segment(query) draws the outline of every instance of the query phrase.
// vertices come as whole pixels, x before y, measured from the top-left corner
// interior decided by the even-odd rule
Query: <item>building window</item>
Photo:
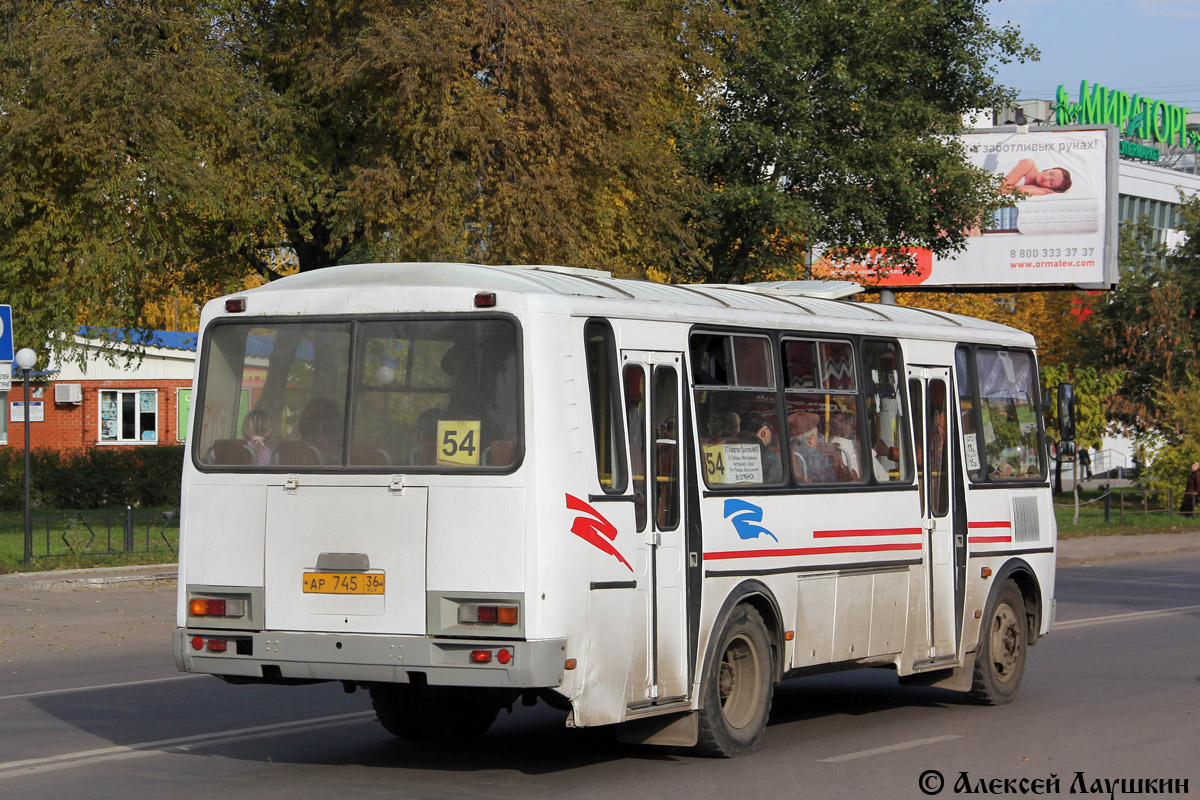
[[[158,394],[156,390],[100,390],[100,418],[99,425],[101,442],[158,442]]]

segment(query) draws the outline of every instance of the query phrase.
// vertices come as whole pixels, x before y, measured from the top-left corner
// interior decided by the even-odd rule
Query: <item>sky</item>
[[[1200,111],[1200,0],[1020,0],[994,0],[987,5],[994,26],[1010,22],[1019,27],[1025,40],[1042,52],[1039,62],[996,66],[998,82],[1017,90],[1017,98],[1054,100],[1058,85],[1065,85],[1073,101],[1078,101],[1080,80]]]

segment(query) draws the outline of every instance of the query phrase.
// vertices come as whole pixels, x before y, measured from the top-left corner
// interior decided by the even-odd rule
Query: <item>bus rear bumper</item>
[[[420,673],[429,685],[505,688],[547,688],[559,686],[563,681],[565,640],[514,641],[498,640],[462,640],[380,635],[284,632],[222,631],[176,627],[174,638],[175,661],[180,671],[267,682],[332,681],[407,683],[412,673]],[[491,655],[484,661],[483,651]]]

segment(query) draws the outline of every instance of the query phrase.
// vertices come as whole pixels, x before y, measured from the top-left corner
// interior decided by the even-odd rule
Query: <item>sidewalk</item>
[[[63,591],[172,585],[178,577],[176,564],[160,564],[123,567],[22,573],[0,575],[0,590]],[[1164,533],[1123,536],[1116,535],[1079,537],[1060,540],[1058,546],[1058,565],[1083,565],[1095,562],[1200,551],[1200,531],[1183,533]]]
[[[1058,565],[1072,565],[1143,556],[1158,556],[1176,553],[1200,551],[1200,531],[1180,533],[1160,533],[1123,536],[1119,535],[1079,537],[1059,540]]]

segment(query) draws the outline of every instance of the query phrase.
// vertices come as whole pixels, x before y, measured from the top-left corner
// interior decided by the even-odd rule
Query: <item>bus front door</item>
[[[952,445],[953,426],[949,414],[950,373],[948,367],[923,367],[909,365],[908,375],[918,466],[918,474],[927,569],[926,596],[928,600],[928,662],[956,661],[961,617],[961,592],[956,590],[960,580],[958,550],[965,546],[955,531],[953,494],[955,487],[952,459],[956,450]]]
[[[683,518],[680,424],[682,354],[628,350],[622,352],[623,375],[638,542],[637,560],[635,564],[637,600],[634,613],[644,614],[645,625],[631,624],[632,635],[645,636],[645,658],[631,663],[626,702],[631,710],[682,701],[688,694],[686,603],[686,559]],[[634,653],[643,649],[635,645]]]

